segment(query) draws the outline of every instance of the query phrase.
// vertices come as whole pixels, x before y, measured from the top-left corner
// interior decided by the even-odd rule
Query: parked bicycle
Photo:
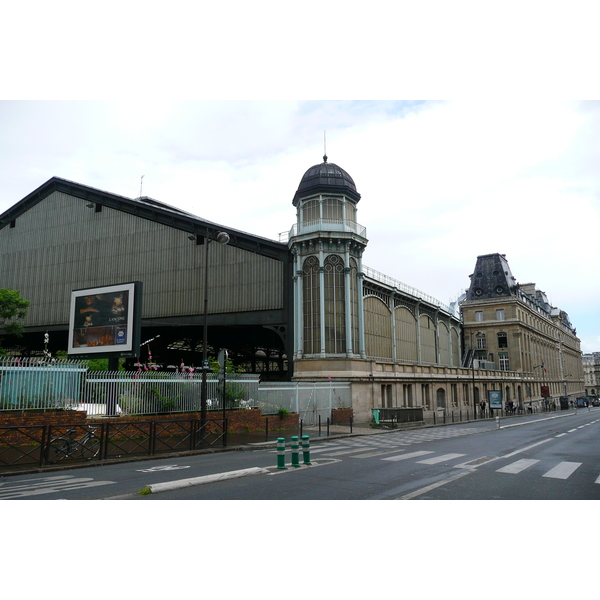
[[[76,429],[67,430],[66,435],[61,435],[54,438],[50,441],[47,452],[47,462],[56,462],[68,458],[78,458],[90,460],[98,455],[100,451],[101,439],[94,433],[99,426],[88,426],[84,434],[80,438],[75,438]]]

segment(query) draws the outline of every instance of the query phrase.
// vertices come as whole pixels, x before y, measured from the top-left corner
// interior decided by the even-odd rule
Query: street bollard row
[[[301,466],[299,461],[300,445],[298,436],[292,436],[290,445],[291,453],[291,466],[296,468]],[[286,469],[285,462],[285,450],[286,452],[285,438],[281,437],[277,439],[277,469]],[[303,464],[306,465],[311,465],[310,458],[310,443],[308,435],[302,435],[302,442]]]

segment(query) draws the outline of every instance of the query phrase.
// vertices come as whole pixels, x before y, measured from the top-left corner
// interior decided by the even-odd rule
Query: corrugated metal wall
[[[188,239],[188,233],[106,207],[100,213],[86,206],[86,201],[55,191],[17,219],[15,228],[5,227],[0,231],[1,287],[20,290],[22,297],[32,301],[25,326],[41,326],[68,323],[70,290],[140,280],[144,285],[143,318],[197,315],[203,312],[204,260],[207,245],[198,245]],[[279,309],[283,307],[283,286],[284,266],[282,262],[229,246],[211,243],[209,247],[209,313],[226,313]]]

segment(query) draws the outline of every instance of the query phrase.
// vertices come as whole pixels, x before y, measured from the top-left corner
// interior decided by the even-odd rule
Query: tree
[[[24,319],[27,313],[27,310],[30,304],[30,300],[25,300],[20,297],[19,290],[12,290],[5,288],[0,288],[0,329],[3,329],[5,334],[20,336],[24,328],[18,321]],[[0,344],[0,351],[3,349]]]

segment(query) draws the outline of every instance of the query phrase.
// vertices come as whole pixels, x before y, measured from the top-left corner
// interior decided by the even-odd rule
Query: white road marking
[[[465,463],[462,463],[453,467],[455,468],[474,469],[485,464],[499,459],[496,457],[484,456],[476,459],[473,459]]]
[[[442,462],[446,462],[466,455],[464,454],[450,453],[443,455],[418,461],[416,461],[420,464],[427,464],[431,465],[436,464]]]
[[[555,436],[556,438],[561,437],[567,435],[567,433],[561,433],[563,434],[559,434]]]
[[[520,449],[498,458],[508,458],[520,453],[524,452],[530,449],[553,440],[552,439],[554,438],[548,438],[546,439],[541,441],[521,449]]]
[[[569,462],[561,462],[555,467],[543,475],[543,477],[555,478],[560,479],[566,479],[583,463]]]
[[[539,460],[529,459],[521,459],[502,468],[497,470],[496,472],[516,474],[535,464],[539,462]]]
[[[445,479],[436,483],[414,491],[397,499],[403,500],[407,500],[424,494],[432,490],[452,482],[471,473],[472,472],[467,470]]]
[[[135,471],[142,472],[151,472],[166,471],[179,470],[183,469],[190,468],[190,466],[167,465],[163,466],[157,466],[146,469],[137,470]]]
[[[384,458],[381,460],[396,461],[404,460],[421,456],[434,453],[433,451],[418,451],[410,453],[391,457]]]
[[[36,480],[29,480],[12,483],[4,483],[0,489],[0,499],[13,499],[39,495],[100,486],[116,483],[112,481],[96,481],[91,478],[76,478],[73,476],[57,476],[55,477],[47,477]]]

